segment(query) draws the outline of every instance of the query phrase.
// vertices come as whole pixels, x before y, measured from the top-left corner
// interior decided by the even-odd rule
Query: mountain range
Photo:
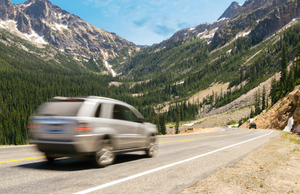
[[[130,52],[137,52],[140,48],[134,44],[118,36],[114,33],[110,33],[104,30],[98,28],[88,23],[77,16],[66,11],[46,0],[29,0],[20,4],[12,4],[10,0],[0,0],[0,27],[1,27],[20,37],[40,46],[44,46],[50,44],[57,48],[61,52],[66,52],[77,56],[79,55],[88,58],[92,56],[96,59],[100,59],[104,62],[115,58],[121,52],[125,55],[124,57],[130,56]],[[111,70],[110,73],[115,74]]]
[[[74,59],[78,61],[84,66],[84,62],[92,57],[102,62],[100,65],[104,66],[108,72],[114,76],[123,74],[125,77],[130,70],[124,64],[131,60],[125,60],[144,52],[138,52],[142,49],[155,52],[171,45],[193,39],[200,39],[204,40],[209,44],[208,49],[211,50],[221,47],[238,37],[242,36],[248,39],[261,39],[259,41],[273,34],[299,15],[299,6],[297,1],[293,0],[248,0],[242,5],[236,2],[232,2],[231,4],[219,18],[216,22],[210,24],[206,23],[190,28],[184,29],[177,32],[170,38],[157,45],[150,47],[143,48],[123,39],[114,33],[110,33],[96,27],[86,22],[79,17],[64,10],[57,6],[52,4],[49,0],[29,0],[20,4],[12,4],[10,0],[1,0],[0,11],[0,27],[10,31],[10,32],[39,46],[52,45],[61,52],[65,52],[74,55]],[[53,54],[53,51],[48,52]],[[131,67],[136,66],[131,64]]]
[[[248,0],[242,5],[233,1],[216,22],[210,23],[204,23],[194,27],[181,30],[168,39],[156,45],[143,47],[134,44],[114,34],[98,28],[86,22],[79,17],[66,11],[46,0],[29,0],[23,3],[15,5],[9,0],[0,0],[0,112],[0,144],[15,144],[24,143],[27,138],[26,125],[29,116],[39,104],[54,96],[81,96],[94,95],[111,97],[127,102],[138,108],[147,119],[152,122],[157,122],[157,116],[154,112],[165,112],[165,119],[169,122],[176,120],[177,106],[181,106],[181,120],[191,120],[197,117],[214,112],[221,107],[227,106],[226,111],[245,106],[251,106],[254,102],[253,98],[248,101],[242,100],[234,105],[230,104],[281,71],[282,51],[285,47],[288,62],[291,66],[297,54],[297,45],[299,41],[300,26],[298,19],[300,12],[300,2],[296,0]],[[1,142],[1,137],[7,138],[5,142]]]

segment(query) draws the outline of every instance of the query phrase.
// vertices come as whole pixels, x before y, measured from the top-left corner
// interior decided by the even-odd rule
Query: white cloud
[[[149,36],[157,33],[161,41],[170,37],[175,32],[184,28],[192,28],[204,22],[214,22],[224,11],[230,5],[231,1],[227,0],[222,1],[214,0],[135,0],[85,0],[83,4],[98,10],[98,14],[102,20],[113,21],[111,22],[107,22],[104,26],[103,22],[99,21],[97,27],[107,30],[111,32],[115,32],[122,37],[137,44],[141,43],[136,42],[137,36],[144,37],[138,39],[153,39]],[[136,34],[139,29],[147,29],[144,34]],[[132,37],[130,33],[135,33],[133,40],[128,37]],[[166,29],[169,33],[163,33],[162,29]]]

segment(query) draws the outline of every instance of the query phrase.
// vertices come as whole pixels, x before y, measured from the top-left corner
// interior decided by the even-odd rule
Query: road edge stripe
[[[224,147],[207,153],[203,154],[187,159],[177,162],[167,165],[157,168],[150,170],[134,175],[121,179],[117,180],[104,184],[98,186],[82,191],[73,194],[84,194],[99,190],[113,185],[127,181],[133,179],[158,171],[171,167],[177,165],[194,160],[204,156],[206,156],[220,151],[245,143],[270,135],[273,131],[270,132],[264,135],[247,140],[239,143]]]

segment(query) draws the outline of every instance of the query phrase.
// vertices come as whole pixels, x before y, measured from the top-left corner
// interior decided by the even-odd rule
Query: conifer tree
[[[262,100],[262,110],[265,110],[266,108],[266,90],[264,85],[263,87]]]
[[[176,120],[175,131],[176,129],[175,133],[178,134],[179,133],[179,129],[180,115],[180,107],[177,107],[177,115]]]
[[[160,133],[164,135],[166,134],[165,118],[165,117],[164,113],[162,113],[161,115],[160,113],[159,120]]]
[[[286,93],[287,81],[287,66],[286,49],[284,43],[282,46],[281,64],[281,70],[280,87],[281,94],[280,98],[281,97]]]
[[[274,105],[277,101],[277,82],[275,78],[273,78],[271,82],[270,96],[271,98],[271,105]]]

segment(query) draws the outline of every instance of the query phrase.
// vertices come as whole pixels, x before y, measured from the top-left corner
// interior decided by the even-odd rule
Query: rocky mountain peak
[[[81,62],[76,56],[88,58],[92,57],[98,60],[102,60],[109,72],[112,66],[107,63],[118,57],[121,52],[122,56],[122,60],[124,60],[133,53],[138,51],[139,49],[136,45],[118,36],[114,33],[110,33],[94,26],[88,23],[77,16],[68,12],[53,4],[48,0],[27,0],[26,2],[19,4],[12,4],[10,0],[0,0],[0,27],[22,38],[40,46],[50,44],[54,46],[59,50],[74,55],[77,61]],[[113,72],[112,75],[117,74]]]
[[[8,14],[7,13],[8,9],[11,9],[13,7],[13,3],[12,5],[11,0],[0,0],[0,19],[5,20],[8,18]]]
[[[0,0],[0,6],[4,6],[2,5],[9,7],[7,6],[12,6],[11,0]]]
[[[235,16],[241,9],[242,5],[241,5],[237,2],[235,1],[231,3],[231,4],[219,18],[218,20],[220,20],[222,18],[231,18]]]

